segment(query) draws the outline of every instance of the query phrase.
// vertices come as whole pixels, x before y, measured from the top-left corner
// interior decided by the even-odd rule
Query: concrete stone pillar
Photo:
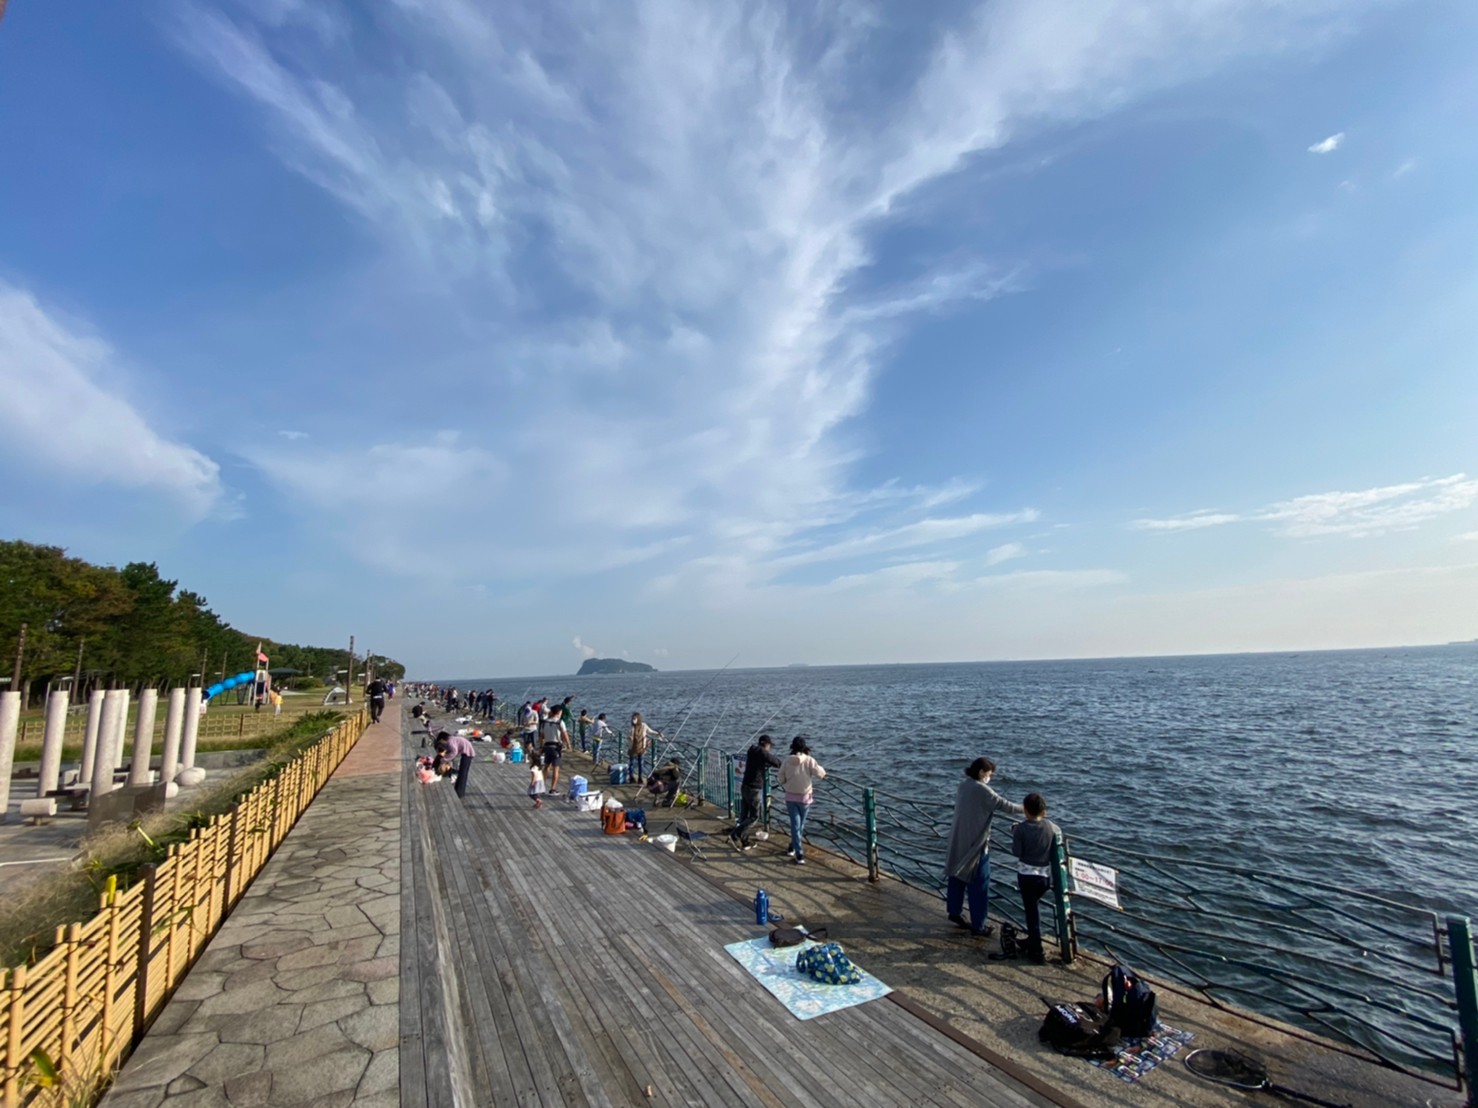
[[[101,718],[91,781],[90,801],[114,791],[114,749],[122,743],[127,693],[122,690],[108,690],[105,695]]]
[[[170,690],[167,708],[160,772],[160,780],[166,783],[166,797],[176,796],[179,788],[174,779],[177,773],[181,739],[186,708],[186,690],[181,686]]]
[[[128,784],[132,786],[144,786],[150,784],[150,765],[152,749],[152,738],[157,707],[158,691],[150,687],[141,693],[136,719]]]
[[[184,727],[181,746],[180,770],[176,775],[177,782],[186,788],[198,783],[204,772],[196,773],[195,761],[202,694],[200,687],[190,687],[186,692]]]
[[[18,732],[21,693],[17,691],[0,692],[0,823],[5,823],[7,819],[14,755]]]
[[[37,792],[38,797],[45,797],[58,788],[67,713],[70,699],[67,690],[54,690],[48,699]]]
[[[120,723],[114,738],[113,749],[113,767],[115,771],[122,767],[126,751],[127,717],[131,701],[131,695],[127,689],[118,690],[121,705],[118,709]]]
[[[99,689],[94,689],[89,698],[87,720],[79,776],[79,784],[90,784],[92,778],[105,693]]]

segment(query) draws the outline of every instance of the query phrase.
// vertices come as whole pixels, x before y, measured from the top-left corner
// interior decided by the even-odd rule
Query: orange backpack
[[[626,827],[625,808],[602,808],[602,821],[604,833],[610,835],[624,834]]]

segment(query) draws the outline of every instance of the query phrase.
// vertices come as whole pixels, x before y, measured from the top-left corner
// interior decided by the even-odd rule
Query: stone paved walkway
[[[130,1058],[103,1104],[108,1108],[188,1108],[309,1105],[398,1106],[401,770],[400,711],[390,710],[381,723],[368,729],[248,890]]]

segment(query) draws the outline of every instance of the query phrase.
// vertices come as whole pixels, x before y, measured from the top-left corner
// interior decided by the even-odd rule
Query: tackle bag
[[[808,940],[819,941],[827,938],[828,928],[822,927],[809,931],[801,927],[785,927],[773,929],[769,934],[770,945],[776,947],[787,947],[799,945]]]
[[[1152,1034],[1158,1022],[1156,994],[1146,984],[1121,964],[1116,964],[1104,978],[1101,987],[1104,1007],[1110,1022],[1119,1028],[1123,1036],[1129,1038],[1143,1038]]]
[[[1119,1028],[1110,1022],[1106,1013],[1089,1006],[1068,1002],[1048,1002],[1048,1010],[1038,1034],[1040,1041],[1063,1053],[1086,1058],[1111,1058],[1115,1056],[1114,1048],[1122,1038]]]

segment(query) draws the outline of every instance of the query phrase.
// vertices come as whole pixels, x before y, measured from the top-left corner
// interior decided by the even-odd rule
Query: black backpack
[[[1061,1052],[1079,1057],[1109,1059],[1115,1056],[1114,1048],[1119,1043],[1121,1036],[1120,1030],[1108,1020],[1106,1013],[1090,1006],[1067,1002],[1048,1002],[1048,1011],[1039,1032],[1039,1040]]]
[[[1147,985],[1123,965],[1115,964],[1102,981],[1103,1002],[1110,1022],[1119,1028],[1125,1038],[1143,1038],[1152,1034],[1158,1022],[1156,994]]]

